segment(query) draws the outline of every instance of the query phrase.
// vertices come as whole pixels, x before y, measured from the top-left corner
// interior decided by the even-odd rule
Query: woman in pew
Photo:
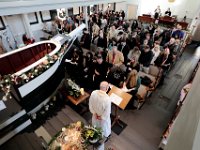
[[[85,64],[83,69],[84,77],[84,83],[86,84],[83,84],[87,87],[91,87],[90,86],[92,83],[93,69],[93,63],[94,61],[92,52],[87,52],[85,57],[85,61],[84,65]]]
[[[99,33],[97,41],[97,47],[102,47],[100,48],[106,49],[107,47],[107,41],[105,33],[104,32],[102,28],[99,32]]]
[[[134,49],[130,50],[129,54],[128,55],[128,63],[126,64],[127,66],[127,71],[126,72],[128,73],[132,70],[134,69],[138,71],[139,73],[140,67],[138,60],[140,56],[141,52],[138,47],[134,47]]]
[[[132,99],[130,101],[128,105],[128,108],[132,108],[134,105],[134,100],[137,100],[137,96],[136,95],[141,84],[141,79],[138,75],[138,72],[136,70],[132,70],[128,75],[127,80],[124,82],[122,90],[126,92],[127,92],[132,95]]]
[[[72,51],[72,53],[70,57],[70,58],[65,60],[66,64],[65,63],[66,70],[70,76],[74,81],[75,79],[78,84],[80,81],[80,84],[82,80],[82,76],[79,75],[82,74],[83,74],[83,54],[79,49],[75,48]]]
[[[151,62],[151,64],[154,64],[154,62],[160,54],[160,48],[159,43],[158,45],[155,41],[154,45],[154,49],[153,47],[152,51],[154,55],[153,58]]]
[[[164,81],[164,79],[173,61],[173,59],[174,58],[170,57],[170,51],[168,47],[169,46],[164,46],[164,48],[163,52],[160,53],[160,54],[154,62],[155,65],[161,68],[162,68],[163,71],[161,79],[159,85],[163,85]]]
[[[100,82],[105,81],[107,80],[107,76],[108,74],[110,69],[110,65],[105,61],[103,59],[102,55],[98,54],[96,58],[96,62],[93,63],[93,84],[95,89],[98,89]]]
[[[158,67],[160,67],[165,66],[169,57],[170,51],[168,47],[169,46],[164,46],[164,49],[157,58],[154,62],[154,64]]]

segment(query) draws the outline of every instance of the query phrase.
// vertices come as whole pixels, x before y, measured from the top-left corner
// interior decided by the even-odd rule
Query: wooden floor
[[[163,86],[157,89],[151,96],[144,105],[141,110],[130,110],[120,111],[121,120],[127,124],[127,126],[119,136],[114,133],[112,133],[110,140],[106,143],[106,147],[114,148],[114,150],[157,150],[161,139],[162,134],[167,125],[168,122],[172,115],[176,105],[179,95],[181,89],[188,81],[190,77],[191,73],[196,65],[200,56],[200,47],[195,53],[195,49],[190,45],[185,51],[182,57],[178,61],[172,69],[168,75]],[[90,112],[82,116],[78,114],[67,105],[57,113],[57,115],[50,118],[43,124],[44,128],[48,131],[51,136],[55,135],[63,126],[71,122],[80,120],[84,122],[90,122],[91,118]],[[0,147],[1,150],[38,150],[42,149],[41,141],[37,137],[35,133],[31,132],[22,132],[6,143]]]

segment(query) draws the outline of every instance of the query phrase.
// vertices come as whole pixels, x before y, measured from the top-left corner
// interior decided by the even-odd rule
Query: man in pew
[[[169,49],[170,53],[169,57],[171,57],[173,62],[175,62],[178,51],[178,45],[176,43],[176,39],[172,37],[171,37],[169,42],[164,45],[167,46]]]
[[[127,44],[125,39],[121,41],[122,42],[118,44],[118,50],[122,52],[124,57],[124,62],[126,65],[127,61],[127,57],[130,50],[130,48],[128,44]]]
[[[172,32],[172,36],[173,38],[182,40],[184,36],[184,32],[182,30],[182,26],[179,24],[178,23],[176,28],[175,31]]]
[[[148,74],[149,70],[149,67],[151,62],[153,58],[153,52],[151,51],[149,46],[147,45],[145,46],[143,51],[141,51],[141,56],[140,54],[139,60],[140,66],[142,71]]]
[[[80,43],[83,48],[90,50],[91,39],[91,35],[89,33],[86,28],[84,29],[83,30],[83,35],[82,35]]]

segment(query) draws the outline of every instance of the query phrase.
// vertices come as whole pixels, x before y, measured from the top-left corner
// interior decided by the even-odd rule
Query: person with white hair
[[[107,90],[108,92],[109,86],[108,82],[104,81],[100,83],[100,90],[96,90],[92,92],[90,97],[89,100],[89,109],[92,114],[92,125],[97,127],[102,128],[103,134],[104,137],[109,138],[111,134],[111,120],[110,116],[111,112],[111,100],[107,93],[106,94]],[[104,150],[104,144],[102,144],[98,149]]]

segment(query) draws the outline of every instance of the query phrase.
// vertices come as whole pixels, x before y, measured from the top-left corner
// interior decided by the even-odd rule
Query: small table
[[[124,110],[127,105],[132,97],[133,96],[125,92],[119,88],[118,88],[115,86],[113,86],[109,92],[108,94],[109,96],[113,93],[120,97],[121,99],[122,97],[122,100],[120,104],[118,105],[115,104],[115,110],[114,119],[112,124],[112,128],[116,122],[120,127],[124,128],[122,127],[124,126],[119,123],[119,121],[120,115],[119,117],[118,112],[119,108],[123,109]]]
[[[74,105],[78,105],[83,102],[87,100],[89,97],[90,96],[89,93],[85,92],[84,91],[84,95],[80,95],[78,98],[72,97],[74,96],[67,95],[67,99],[69,99]]]

